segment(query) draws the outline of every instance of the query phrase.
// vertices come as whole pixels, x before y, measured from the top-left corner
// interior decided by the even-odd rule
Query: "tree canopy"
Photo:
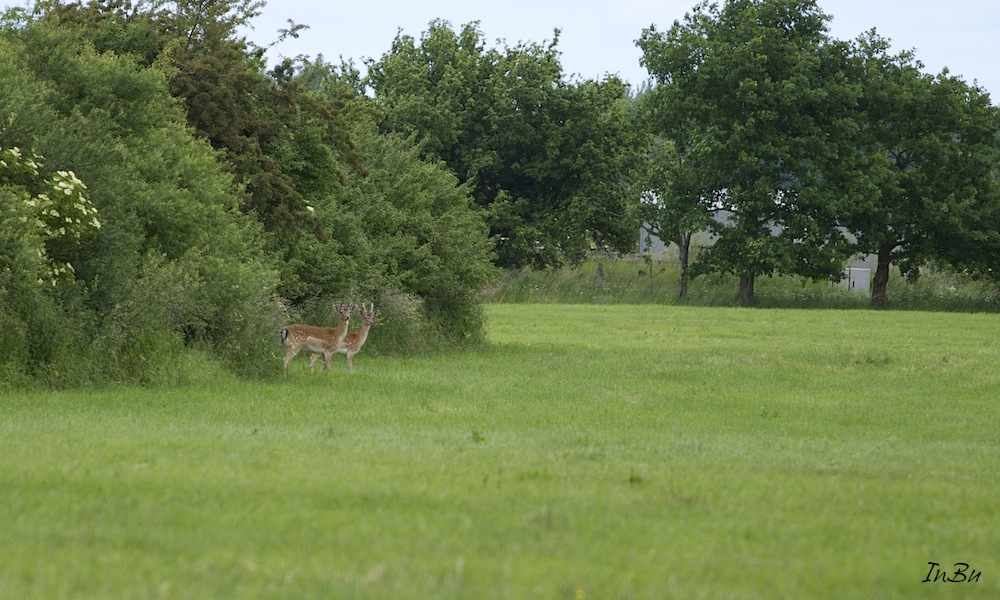
[[[477,23],[469,23],[456,32],[446,21],[434,21],[419,40],[401,33],[384,56],[368,64],[369,79],[385,130],[415,137],[426,157],[443,161],[469,187],[478,205],[483,208],[496,244],[496,263],[506,267],[557,265],[565,261],[578,262],[590,248],[633,251],[638,228],[632,209],[641,191],[637,183],[645,139],[632,117],[627,84],[612,76],[602,81],[567,81],[559,61],[557,30],[548,44],[521,43],[512,47],[487,48]]]
[[[665,32],[647,28],[637,43],[656,84],[641,100],[648,131],[659,138],[661,151],[653,157],[651,188],[659,197],[645,212],[673,240],[690,227],[707,226],[715,241],[701,256],[694,272],[724,271],[740,276],[740,300],[752,302],[755,276],[783,273],[818,279],[839,279],[844,262],[853,254],[878,253],[881,259],[872,302],[881,306],[891,260],[904,260],[904,271],[929,261],[984,266],[976,257],[995,256],[997,112],[983,92],[945,73],[935,77],[922,74],[907,53],[889,58],[885,42],[872,35],[851,44],[831,38],[826,31],[829,18],[813,0],[732,0],[719,4],[704,2]]]
[[[890,264],[897,263],[904,274],[916,275],[920,266],[934,262],[985,273],[995,267],[1000,199],[997,195],[998,140],[1000,133],[997,108],[991,106],[987,93],[945,72],[934,76],[924,73],[911,52],[889,55],[889,43],[871,31],[857,39],[857,67],[863,90],[858,105],[858,151],[848,163],[852,177],[852,203],[845,215],[845,224],[857,239],[855,247],[859,252],[878,255],[878,267],[874,278],[873,305],[885,305]]]
[[[657,86],[647,101],[661,105],[648,109],[654,128],[688,156],[694,191],[698,196],[695,212],[725,214],[707,223],[717,239],[699,260],[699,269],[731,272],[741,277],[740,298],[747,303],[753,298],[755,276],[784,272],[816,278],[833,277],[840,272],[847,248],[836,222],[837,190],[820,184],[825,168],[838,156],[840,132],[849,127],[845,117],[855,90],[845,78],[828,75],[842,71],[846,62],[844,48],[826,36],[826,17],[811,0],[771,0],[763,2],[733,1],[721,5],[702,3],[666,33],[647,28],[640,40],[646,66],[656,77]]]

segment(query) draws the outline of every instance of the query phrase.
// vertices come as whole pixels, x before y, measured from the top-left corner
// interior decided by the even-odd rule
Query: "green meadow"
[[[296,359],[290,376],[255,383],[222,377],[213,368],[184,388],[4,392],[0,407],[0,598],[37,599],[82,598],[394,598],[737,599],[812,598],[1000,598],[1000,315],[931,312],[618,305],[494,304],[488,307],[488,344],[477,350],[397,357],[361,351],[349,376],[341,358],[330,375],[309,374],[305,357]]]

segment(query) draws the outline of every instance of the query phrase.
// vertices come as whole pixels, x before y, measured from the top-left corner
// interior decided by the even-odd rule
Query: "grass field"
[[[494,305],[489,308],[489,347],[475,351],[414,357],[357,356],[352,377],[339,362],[330,377],[308,375],[305,359],[297,359],[290,378],[257,383],[214,377],[182,389],[7,393],[0,402],[0,598],[395,598],[595,598],[1000,598],[1000,316],[988,314],[624,306]],[[934,562],[951,580],[978,576],[974,582],[925,582]]]

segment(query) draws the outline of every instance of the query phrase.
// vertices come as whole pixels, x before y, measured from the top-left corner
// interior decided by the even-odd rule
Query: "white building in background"
[[[863,267],[854,267],[852,266],[845,269],[845,276],[839,283],[840,286],[848,291],[870,295],[871,291],[871,268]]]

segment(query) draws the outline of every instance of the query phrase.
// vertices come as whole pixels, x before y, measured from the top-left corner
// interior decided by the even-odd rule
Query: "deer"
[[[358,353],[366,342],[370,328],[373,323],[375,318],[379,314],[372,303],[368,309],[362,303],[361,314],[363,319],[361,327],[357,331],[349,333],[348,332],[335,352],[346,355],[346,364],[348,372],[353,372],[353,365],[352,360],[354,355]],[[312,370],[316,361],[320,355],[314,353],[310,359],[310,370]]]
[[[298,324],[285,327],[281,330],[281,340],[287,351],[284,360],[284,370],[287,377],[290,362],[304,347],[313,352],[320,353],[325,356],[325,372],[329,372],[331,368],[331,359],[343,342],[346,335],[351,314],[357,306],[353,304],[335,304],[334,309],[339,315],[338,323],[334,328],[318,327]],[[315,354],[310,362],[311,371],[316,358],[321,354]]]

